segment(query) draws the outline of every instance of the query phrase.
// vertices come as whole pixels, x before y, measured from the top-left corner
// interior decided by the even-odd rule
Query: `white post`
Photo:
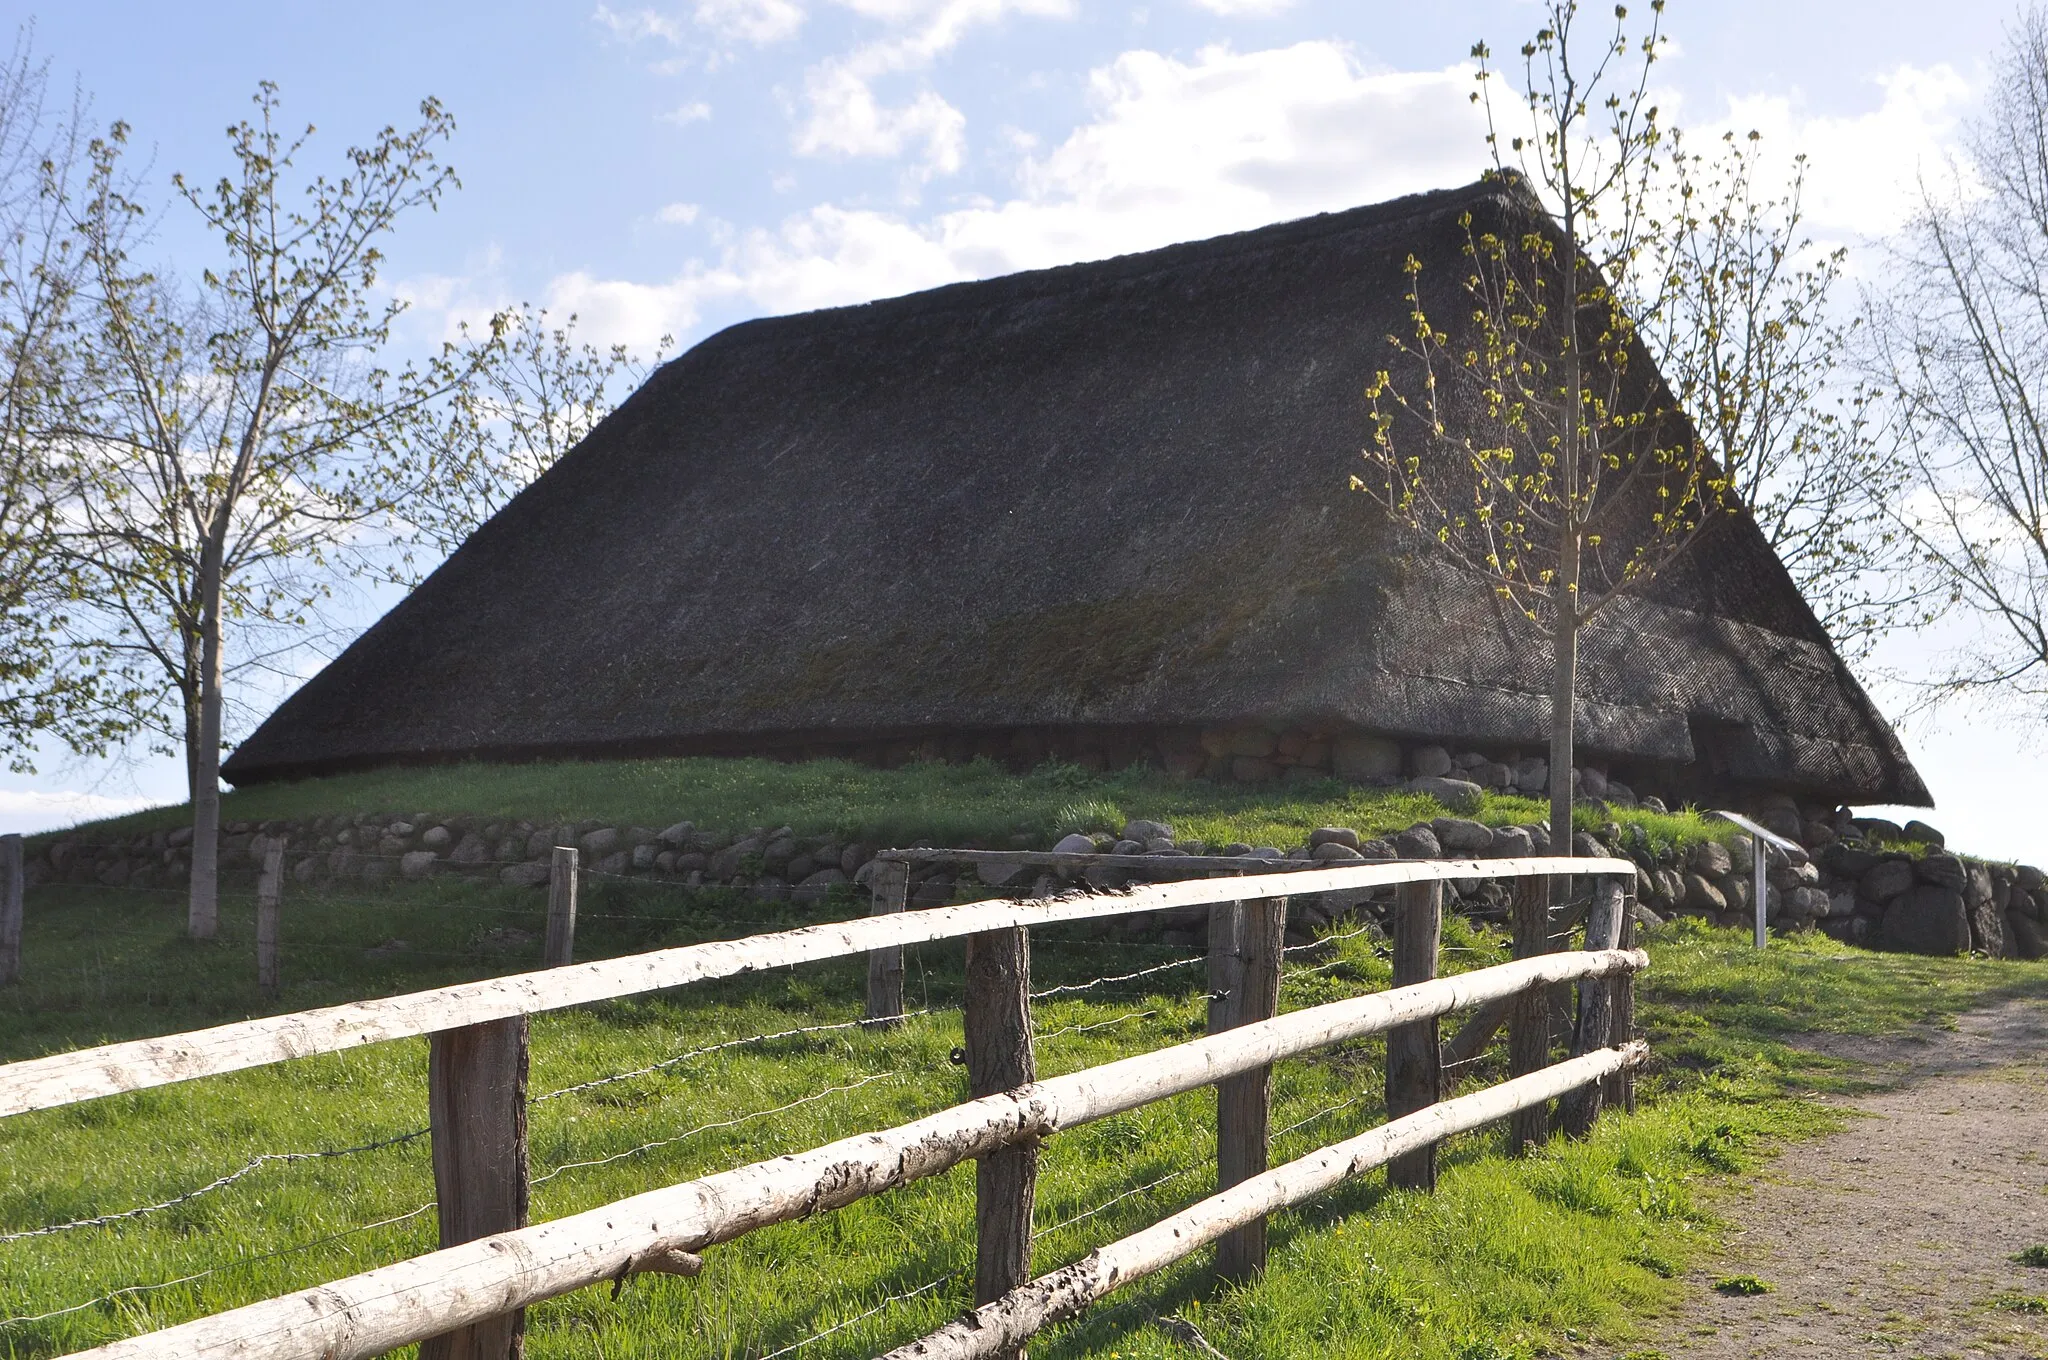
[[[1754,944],[1756,949],[1761,950],[1767,946],[1767,874],[1766,843],[1762,835],[1752,834],[1753,862],[1752,892],[1754,912]]]

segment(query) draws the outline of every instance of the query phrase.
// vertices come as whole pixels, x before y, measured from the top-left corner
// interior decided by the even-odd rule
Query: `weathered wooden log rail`
[[[421,1340],[433,1356],[495,1357],[519,1354],[521,1309],[578,1288],[647,1271],[693,1275],[699,1251],[769,1225],[840,1207],[978,1158],[976,1302],[986,1308],[1013,1304],[1015,1341],[961,1354],[1017,1355],[1041,1306],[1014,1302],[1030,1290],[1031,1227],[1038,1143],[1064,1129],[1212,1084],[1219,1088],[1218,1208],[1200,1220],[1201,1242],[1223,1239],[1222,1270],[1242,1279],[1264,1268],[1263,1205],[1294,1203],[1341,1161],[1351,1175],[1400,1155],[1402,1184],[1434,1185],[1433,1144],[1443,1136],[1575,1090],[1574,1127],[1597,1117],[1603,1079],[1628,1069],[1628,978],[1647,961],[1608,930],[1634,886],[1634,866],[1618,859],[1407,861],[1317,869],[1255,862],[1278,873],[1143,886],[1101,894],[903,910],[907,871],[876,882],[877,915],[855,920],[551,969],[0,1066],[0,1116],[407,1036],[430,1035],[435,1174],[441,1205],[441,1250],[325,1285],[81,1353],[98,1356],[366,1357]],[[967,1049],[972,1100],[902,1126],[662,1189],[532,1227],[526,1226],[525,1074],[530,1013],[810,961],[869,954],[872,981],[905,944],[968,939]],[[1033,1081],[1028,927],[1194,906],[1211,909],[1211,1036],[1048,1081]],[[1352,1140],[1343,1158],[1266,1170],[1271,1064],[1341,1041],[1389,1033],[1388,1111],[1397,1117],[1373,1144]],[[1500,967],[1435,979],[1442,880],[1507,875],[1539,886],[1576,874],[1599,882],[1585,952],[1532,952]],[[1286,896],[1397,886],[1394,990],[1275,1016]],[[1573,1061],[1458,1103],[1443,1104],[1435,1022],[1453,1010],[1497,1004],[1577,981],[1582,1011]],[[1061,1306],[1085,1307],[1087,1291],[1060,1286]],[[885,1023],[894,1011],[870,993],[869,1015]],[[573,880],[555,915],[573,921]]]

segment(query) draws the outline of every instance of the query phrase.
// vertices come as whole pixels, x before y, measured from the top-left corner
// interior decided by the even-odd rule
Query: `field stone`
[[[1714,884],[1697,872],[1685,874],[1682,879],[1684,891],[1683,903],[1688,910],[1718,913],[1728,910],[1726,898]]]
[[[1940,831],[1924,821],[1911,820],[1901,830],[1903,839],[1929,845],[1939,849],[1945,847],[1945,837]]]
[[[1141,846],[1150,840],[1163,838],[1171,841],[1175,834],[1172,825],[1161,822],[1141,819],[1132,819],[1124,827],[1120,839],[1137,843]]]
[[[1383,837],[1374,837],[1360,842],[1359,851],[1362,858],[1373,860],[1381,860],[1399,858],[1399,853],[1395,845],[1389,840]]]
[[[1441,745],[1426,745],[1416,748],[1412,754],[1411,761],[1414,774],[1421,777],[1441,777],[1449,775],[1454,765],[1448,752]]]
[[[459,865],[479,865],[492,858],[492,847],[480,834],[472,832],[463,836],[448,856],[450,862]]]
[[[851,875],[874,856],[872,848],[862,842],[851,842],[842,849],[839,863],[843,872]]]
[[[522,863],[507,866],[500,871],[499,879],[504,885],[532,887],[547,884],[551,877],[550,865],[543,863]]]
[[[685,820],[677,822],[657,833],[657,839],[665,844],[676,847],[682,847],[696,830],[693,822]]]
[[[1433,859],[1442,857],[1442,850],[1431,827],[1424,824],[1399,833],[1394,838],[1395,852],[1401,859]]]
[[[421,844],[424,848],[437,851],[445,849],[454,842],[454,834],[446,825],[437,825],[427,830],[421,837]]]
[[[431,875],[440,859],[438,852],[424,849],[409,852],[403,855],[399,863],[400,874],[409,881],[423,879]]]
[[[1728,847],[1717,841],[1699,842],[1688,855],[1688,865],[1695,874],[1710,878],[1720,878],[1734,871],[1735,865]]]
[[[1917,876],[1922,883],[1933,885],[1961,894],[1966,891],[1968,876],[1964,864],[1957,856],[1945,853],[1936,853],[1924,857],[1914,866]]]
[[[295,881],[302,883],[312,883],[321,876],[326,866],[326,857],[322,855],[312,855],[301,859],[293,868],[292,875]]]
[[[1332,748],[1332,767],[1338,776],[1347,780],[1362,781],[1399,778],[1402,755],[1399,744],[1387,738],[1365,735],[1351,735],[1338,738]]]
[[[1517,826],[1490,827],[1491,842],[1486,854],[1494,858],[1530,858],[1535,852],[1533,838],[1525,828]]]
[[[1145,854],[1145,847],[1143,843],[1128,839],[1119,839],[1110,846],[1106,853],[1125,856]]]
[[[2036,893],[2048,886],[2048,876],[2039,868],[2028,865],[2020,865],[2015,870],[2016,880],[2019,886],[2030,893]]]
[[[1590,765],[1579,770],[1579,790],[1584,796],[1603,799],[1609,796],[1610,784],[1606,773]]]
[[[1889,902],[1912,887],[1916,879],[1913,863],[1902,859],[1892,858],[1879,861],[1858,880],[1857,893],[1866,900],[1879,903]]]
[[[1536,794],[1546,792],[1548,783],[1548,762],[1541,757],[1528,757],[1517,762],[1514,768],[1514,781],[1518,789],[1525,794]]]
[[[1987,896],[1982,899],[1966,897],[1966,913],[1969,922],[1972,948],[1991,958],[2011,957],[2005,925],[2005,915]]]
[[[2037,960],[2048,956],[2048,937],[2037,923],[2020,913],[2009,911],[2006,915],[2006,924],[2013,955],[2024,960]]]
[[[1360,861],[1365,857],[1356,849],[1337,841],[1327,841],[1314,847],[1310,855],[1315,861],[1327,863],[1344,863]]]
[[[1094,839],[1084,834],[1076,832],[1062,838],[1052,846],[1053,853],[1066,854],[1079,854],[1094,853],[1096,849]]]
[[[1482,855],[1491,850],[1495,837],[1493,829],[1473,820],[1457,818],[1437,818],[1432,821],[1431,828],[1443,852],[1454,855]]]
[[[611,827],[601,827],[582,836],[576,843],[586,860],[597,861],[612,853],[621,838],[619,830]]]
[[[851,883],[848,875],[836,866],[816,870],[799,881],[791,892],[792,899],[800,903],[813,904],[824,901],[834,888]]]
[[[645,843],[635,846],[630,852],[630,862],[633,869],[646,870],[654,867],[658,852],[655,843]]]
[[[1335,843],[1357,851],[1361,839],[1355,829],[1347,827],[1326,826],[1317,828],[1310,833],[1308,844],[1313,849],[1327,843]]]
[[[1922,883],[1894,900],[1883,915],[1880,936],[1884,948],[1940,956],[1960,954],[1971,948],[1971,929],[1961,893],[1939,885]]]
[[[1429,796],[1453,811],[1476,811],[1481,803],[1483,792],[1479,785],[1466,780],[1433,776],[1419,776],[1409,781],[1408,790]]]

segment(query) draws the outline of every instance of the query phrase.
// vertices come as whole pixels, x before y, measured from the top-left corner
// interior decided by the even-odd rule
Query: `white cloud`
[[[808,114],[797,130],[793,148],[801,155],[898,158],[914,148],[921,148],[918,180],[956,172],[964,161],[965,115],[933,90],[923,90],[907,103],[888,107],[875,92],[874,83],[884,77],[926,69],[952,49],[976,26],[994,23],[1011,15],[1064,18],[1075,14],[1075,0],[839,0],[847,9],[898,30],[810,68],[804,80]]]
[[[701,100],[688,103],[677,108],[662,116],[662,120],[679,126],[686,126],[695,122],[709,120],[712,115],[711,105]]]
[[[577,274],[558,279],[549,305],[581,312],[593,338],[643,343],[665,331],[682,334],[696,325],[705,305],[730,300],[764,312],[789,312],[890,296],[954,281],[1137,251],[1474,179],[1482,165],[1482,129],[1469,100],[1470,68],[1417,73],[1369,72],[1339,43],[1313,42],[1246,54],[1217,46],[1186,61],[1148,51],[1127,52],[1092,75],[1093,116],[1045,154],[1024,159],[1013,197],[968,203],[926,219],[821,203],[776,225],[724,235],[717,262],[698,262],[665,284],[638,284]]]
[[[720,38],[764,45],[788,39],[798,32],[806,16],[798,0],[697,0],[690,13],[694,25]],[[689,33],[678,19],[649,8],[622,13],[600,3],[593,17],[621,41],[659,40],[673,47],[684,45]]]
[[[1218,15],[1235,18],[1240,17],[1261,18],[1275,16],[1292,8],[1296,0],[1192,0],[1198,7]]]
[[[662,223],[674,225],[690,225],[696,221],[700,213],[699,205],[686,202],[675,202],[663,206],[656,215]]]
[[[1775,156],[1785,159],[1802,150],[1809,157],[1805,205],[1815,232],[1839,237],[1878,236],[1897,230],[1912,212],[1920,179],[1945,177],[1963,117],[1976,94],[1963,76],[1945,63],[1926,68],[1902,65],[1874,79],[1883,96],[1875,109],[1852,115],[1806,115],[1796,97],[1761,95],[1731,100],[1726,118],[1717,125],[1741,131],[1759,130]]]
[[[721,37],[765,45],[794,37],[805,20],[805,10],[794,0],[698,0],[692,16],[698,25]]]
[[[0,790],[0,833],[29,834],[72,826],[81,822],[116,816],[161,804],[162,800],[142,797],[122,797],[62,790]]]

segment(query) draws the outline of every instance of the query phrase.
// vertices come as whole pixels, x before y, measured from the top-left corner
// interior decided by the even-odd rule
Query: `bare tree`
[[[1730,137],[1696,153],[1649,101],[1649,75],[1662,49],[1659,0],[1647,31],[1632,38],[1622,6],[1598,38],[1589,40],[1574,0],[1549,0],[1546,25],[1523,47],[1518,100],[1499,107],[1489,49],[1475,48],[1494,170],[1510,205],[1502,221],[1464,219],[1464,264],[1444,306],[1426,302],[1422,264],[1409,260],[1412,334],[1388,337],[1406,365],[1378,375],[1368,390],[1375,419],[1368,474],[1354,482],[1449,563],[1486,581],[1553,644],[1550,726],[1552,847],[1569,853],[1579,632],[1617,597],[1639,590],[1693,545],[1717,519],[1780,496],[1810,498],[1798,479],[1807,464],[1862,446],[1863,399],[1828,404],[1842,337],[1826,323],[1825,304],[1841,259],[1815,250],[1800,234],[1799,174],[1778,194],[1759,193],[1757,139]],[[1844,551],[1828,526],[1780,514],[1780,542],[1810,553],[1820,574]]]
[[[1946,186],[1924,185],[1918,211],[1897,244],[1889,291],[1871,296],[1877,375],[1892,388],[1911,492],[1897,507],[1896,522],[1915,548],[1920,584],[1975,621],[1975,638],[1952,651],[1926,685],[1930,699],[1961,698],[2016,709],[2040,730],[2048,716],[2048,18],[2038,6],[2024,13],[2010,30],[1984,114],[1967,135],[1968,162]]]
[[[145,210],[119,179],[125,127],[92,144],[92,178],[77,219],[91,280],[82,376],[84,408],[68,434],[76,450],[67,551],[88,582],[90,613],[78,633],[108,651],[134,698],[132,718],[186,756],[194,823],[189,932],[204,939],[216,928],[219,779],[227,675],[238,648],[245,663],[260,655],[265,628],[293,647],[319,618],[344,559],[376,550],[401,492],[379,470],[387,430],[441,395],[456,369],[391,372],[377,365],[402,304],[376,298],[383,240],[409,212],[433,208],[456,179],[435,157],[454,122],[435,100],[423,102],[416,128],[383,130],[368,146],[348,150],[340,174],[301,177],[296,163],[313,132],[282,133],[275,87],[265,83],[254,98],[257,114],[228,130],[237,171],[205,189],[174,176],[175,203],[194,213],[221,249],[217,263],[189,281],[138,267],[130,232]]]

